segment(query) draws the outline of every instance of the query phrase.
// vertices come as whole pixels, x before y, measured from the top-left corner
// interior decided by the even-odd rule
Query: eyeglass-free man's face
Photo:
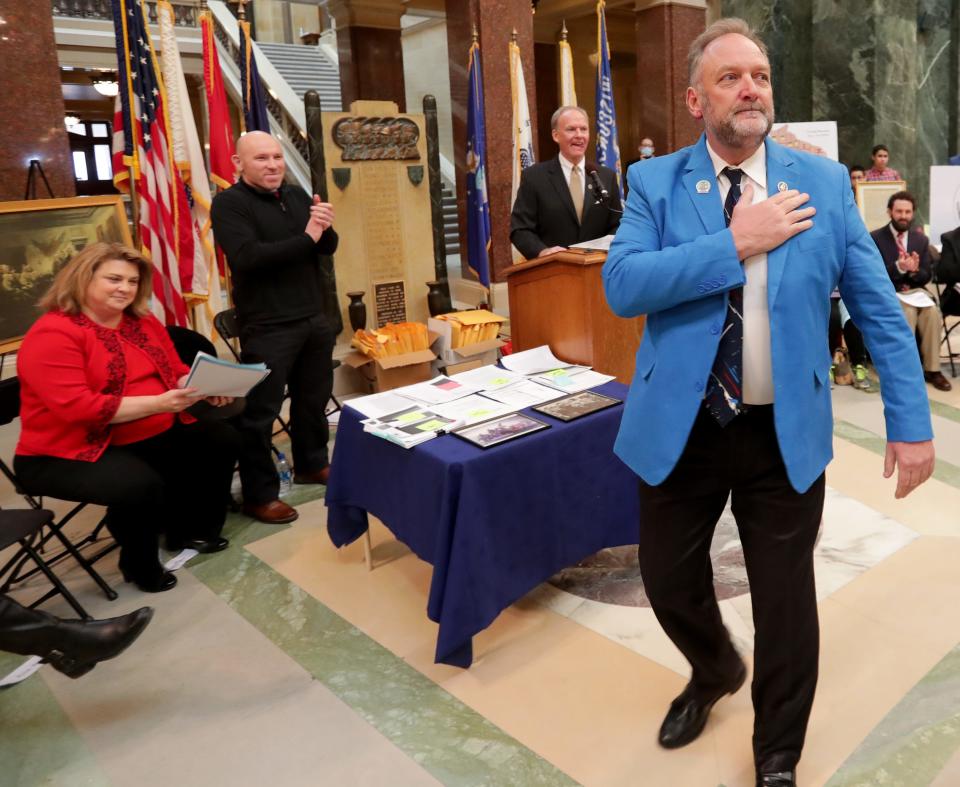
[[[587,118],[583,113],[575,110],[566,111],[558,118],[556,128],[552,130],[552,138],[558,145],[561,153],[566,159],[574,164],[579,164],[585,156],[590,137],[589,126]]]

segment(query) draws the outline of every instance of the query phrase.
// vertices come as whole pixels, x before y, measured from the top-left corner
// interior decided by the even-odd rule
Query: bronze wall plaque
[[[389,322],[397,323],[406,321],[405,285],[403,280],[374,282],[376,321],[377,328],[381,328]]]
[[[336,122],[331,130],[334,143],[342,149],[341,160],[346,161],[375,160],[420,160],[420,155],[417,148],[420,132],[415,122],[406,118],[390,117],[345,117]]]

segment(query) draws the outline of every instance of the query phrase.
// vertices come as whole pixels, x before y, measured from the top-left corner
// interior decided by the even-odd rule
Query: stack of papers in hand
[[[361,421],[365,431],[406,448],[410,448],[434,438],[454,428],[465,425],[466,421],[444,416],[431,409],[414,406],[381,418],[369,418]]]
[[[253,364],[241,364],[224,360],[200,351],[195,358],[184,387],[196,389],[200,396],[218,396],[241,397],[246,396],[252,388],[264,379],[270,372],[263,363]]]

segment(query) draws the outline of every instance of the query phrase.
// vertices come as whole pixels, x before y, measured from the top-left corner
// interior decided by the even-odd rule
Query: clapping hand
[[[304,231],[316,242],[318,242],[324,231],[332,225],[334,220],[334,210],[332,204],[321,201],[319,196],[315,194],[313,197],[313,202],[310,208],[310,217]]]
[[[905,272],[913,273],[919,270],[920,259],[918,253],[916,251],[908,253],[901,252],[898,260],[898,264],[901,270]]]

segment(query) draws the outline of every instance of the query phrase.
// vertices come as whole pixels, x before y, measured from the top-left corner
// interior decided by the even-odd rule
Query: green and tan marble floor
[[[682,751],[660,751],[654,737],[664,709],[686,680],[664,642],[637,609],[637,636],[628,642],[533,593],[504,612],[475,642],[476,662],[467,671],[432,664],[436,628],[425,616],[430,567],[415,558],[377,522],[373,529],[375,571],[367,572],[360,543],[335,551],[326,535],[321,486],[295,490],[301,519],[289,527],[271,527],[231,514],[226,531],[233,545],[225,554],[197,558],[179,572],[180,584],[170,593],[147,596],[121,582],[112,557],[101,564],[121,599],[107,603],[78,572],[67,573],[69,583],[96,616],[116,614],[149,602],[157,608],[155,620],[131,651],[75,682],[47,668],[15,688],[0,692],[0,786],[74,785],[231,785],[546,785],[750,787],[752,712],[746,690],[718,704],[703,737]],[[893,482],[882,480],[882,415],[879,396],[839,387],[834,393],[836,458],[827,474],[833,500],[843,501],[845,515],[891,523],[907,536],[821,600],[822,648],[820,684],[799,776],[802,785],[960,785],[960,392],[931,392],[938,448],[937,477],[904,501],[893,500]],[[16,434],[0,430],[0,451],[10,456]],[[730,607],[748,618],[749,596],[739,596]],[[0,487],[0,506],[16,503],[11,489]],[[0,654],[0,674],[22,660]]]

